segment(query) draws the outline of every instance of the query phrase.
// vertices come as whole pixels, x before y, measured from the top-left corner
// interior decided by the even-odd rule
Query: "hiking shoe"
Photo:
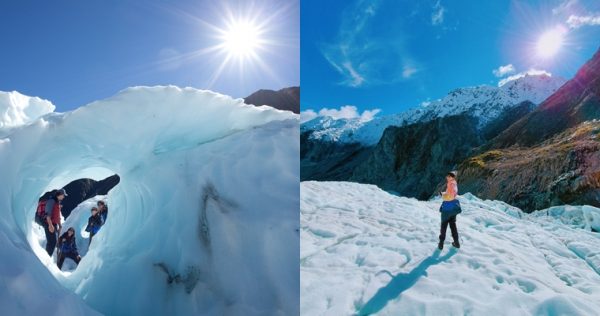
[[[441,250],[443,249],[444,242],[442,241],[441,240],[438,244],[438,249]]]
[[[459,242],[455,241],[453,243],[452,241],[452,246],[456,248],[460,248],[460,246]]]

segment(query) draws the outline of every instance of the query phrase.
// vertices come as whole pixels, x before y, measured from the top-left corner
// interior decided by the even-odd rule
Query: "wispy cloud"
[[[492,71],[495,76],[498,77],[503,77],[510,74],[515,73],[516,71],[515,67],[511,64],[507,64],[507,65],[500,66]]]
[[[389,9],[398,9],[391,6],[395,3],[379,0],[357,0],[342,12],[340,27],[336,37],[331,41],[321,45],[321,52],[332,67],[341,75],[342,79],[339,84],[356,88],[370,85],[387,84],[412,78],[421,68],[417,62],[408,54],[403,42],[404,34],[403,28],[398,26],[399,20],[392,21],[378,18],[378,14]],[[387,25],[382,33],[382,24]]]
[[[566,22],[569,27],[575,29],[576,29],[582,26],[589,26],[600,25],[600,14],[591,14],[586,16],[570,15],[568,18]]]
[[[544,70],[534,69],[533,68],[528,70],[505,78],[499,81],[498,86],[500,87],[511,81],[513,81],[526,76],[529,75],[541,75],[552,76],[552,74],[547,71]]]
[[[444,6],[441,5],[441,0],[438,0],[433,7],[433,12],[431,16],[431,22],[433,26],[438,25],[443,23],[444,21],[444,14],[446,10]]]
[[[572,10],[572,9],[578,2],[578,0],[566,0],[562,2],[557,6],[552,9],[552,11],[553,15],[557,15],[567,13]]]
[[[300,124],[311,120],[317,117],[330,117],[334,119],[358,119],[362,121],[369,121],[373,119],[381,110],[380,109],[366,110],[361,113],[358,110],[356,106],[350,105],[345,105],[338,109],[332,108],[334,109],[325,108],[321,109],[318,113],[311,109],[303,111],[301,112]]]
[[[407,79],[409,78],[416,73],[417,73],[418,69],[414,67],[409,65],[405,65],[402,72],[402,76]]]
[[[358,73],[353,67],[351,62],[347,61],[349,62],[344,62],[342,66],[349,75],[351,79],[349,82],[348,82],[350,86],[357,87],[363,84],[365,80],[363,76]]]

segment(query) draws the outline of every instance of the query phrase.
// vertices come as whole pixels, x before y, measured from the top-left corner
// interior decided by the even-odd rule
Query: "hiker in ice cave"
[[[105,202],[101,200],[97,202],[97,205],[101,219],[102,219],[101,225],[102,227],[105,223],[107,218],[108,208]]]
[[[72,259],[77,264],[79,264],[81,257],[78,252],[75,235],[75,231],[73,227],[71,227],[59,238],[59,252],[57,264],[59,269],[61,269],[65,259],[68,258]]]
[[[456,224],[456,216],[462,212],[459,201],[457,200],[458,188],[456,179],[457,173],[456,171],[451,171],[446,176],[446,191],[441,193],[442,195],[443,201],[440,208],[441,216],[441,224],[438,248],[442,251],[448,225],[450,226],[452,236],[453,240],[452,245],[456,248],[460,248],[458,232]]]
[[[61,202],[67,195],[65,189],[61,189],[54,192],[56,193],[46,201],[44,206],[45,220],[43,223],[47,242],[46,245],[46,250],[51,258],[57,243],[57,237],[62,227],[61,220]]]
[[[92,238],[97,234],[99,230],[102,225],[102,220],[101,216],[97,207],[92,207],[91,211],[92,215],[89,217],[87,227],[86,225],[85,231],[90,233],[89,238],[89,245],[91,245]]]

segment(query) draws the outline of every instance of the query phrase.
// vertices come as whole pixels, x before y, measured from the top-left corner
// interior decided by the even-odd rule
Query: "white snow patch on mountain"
[[[414,123],[431,121],[437,118],[462,114],[466,114],[479,118],[479,127],[483,127],[490,122],[498,117],[506,110],[513,107],[526,100],[539,104],[552,94],[566,82],[564,78],[542,74],[537,75],[524,75],[514,80],[509,81],[500,87],[484,86],[461,88],[452,91],[443,98],[426,103],[426,106],[420,106],[398,114],[376,117],[367,121],[358,118],[348,119],[338,119],[328,116],[319,116],[300,125],[302,132],[311,132],[310,138],[349,143],[357,142],[369,146],[377,143],[388,126],[401,126]]]

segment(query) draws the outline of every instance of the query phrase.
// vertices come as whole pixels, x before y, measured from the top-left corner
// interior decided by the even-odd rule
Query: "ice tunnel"
[[[299,252],[299,170],[298,115],[265,107],[246,106],[242,101],[208,91],[169,86],[129,88],[106,100],[98,101],[64,114],[50,113],[28,125],[15,128],[0,141],[0,177],[3,181],[0,196],[0,306],[9,306],[8,313],[92,314],[96,312],[111,315],[220,314],[238,315],[298,314],[299,278],[297,267]],[[79,265],[72,273],[61,272],[41,247],[34,231],[33,213],[40,193],[83,177],[98,179],[116,173],[122,181],[109,194],[110,218],[97,236]]]

